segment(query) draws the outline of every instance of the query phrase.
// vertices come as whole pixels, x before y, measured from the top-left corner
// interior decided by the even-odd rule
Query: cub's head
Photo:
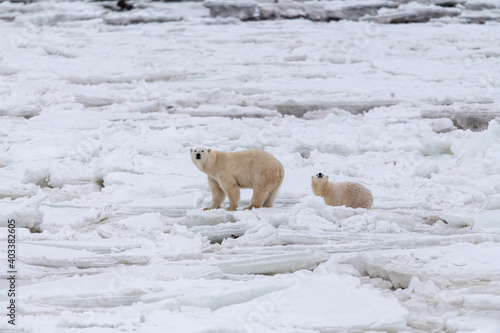
[[[319,173],[314,176],[311,177],[313,182],[321,183],[324,182],[328,182],[329,177],[326,175],[322,173]]]
[[[197,167],[201,169],[205,164],[209,157],[211,152],[211,148],[197,148],[193,149],[190,149],[191,158],[193,162]]]
[[[320,196],[323,191],[322,189],[323,189],[326,184],[328,184],[329,179],[328,176],[322,173],[315,174],[317,175],[311,177],[311,186],[314,194]]]

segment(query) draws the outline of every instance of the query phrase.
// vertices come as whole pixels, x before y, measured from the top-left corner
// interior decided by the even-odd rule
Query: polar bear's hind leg
[[[269,197],[269,193],[270,193],[268,189],[261,187],[254,187],[253,191],[253,195],[251,201],[251,205],[243,209],[248,210],[254,208],[259,208],[263,207],[264,203],[267,199]]]
[[[263,206],[266,207],[273,207],[274,202],[279,190],[280,186],[275,187],[270,193],[268,197],[265,201]]]

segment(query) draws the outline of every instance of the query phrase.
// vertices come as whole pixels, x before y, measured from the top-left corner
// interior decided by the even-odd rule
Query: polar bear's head
[[[317,195],[321,195],[323,192],[324,187],[328,184],[329,180],[328,176],[322,173],[315,174],[317,175],[311,177],[311,186],[314,194]]]
[[[211,150],[210,148],[196,148],[194,149],[190,149],[191,157],[192,160],[195,165],[201,170],[202,170],[207,161],[210,156]]]

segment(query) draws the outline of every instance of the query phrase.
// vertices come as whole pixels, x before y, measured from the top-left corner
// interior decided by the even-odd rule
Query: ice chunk
[[[395,288],[408,288],[414,275],[423,281],[431,280],[439,287],[443,287],[453,283],[462,283],[474,279],[493,281],[496,275],[500,273],[500,267],[494,264],[495,259],[500,253],[500,244],[491,242],[486,242],[476,245],[468,243],[458,243],[451,245],[439,247],[439,252],[431,248],[423,249],[406,250],[402,252],[377,256],[372,254],[368,255],[363,254],[347,260],[347,263],[351,264],[361,272],[372,277],[379,277],[392,282]]]
[[[223,241],[222,245],[226,247],[239,246],[258,246],[275,245],[279,243],[277,239],[277,231],[275,227],[270,224],[266,222],[261,222],[249,228],[242,236],[235,238],[228,238]]]
[[[473,220],[473,225],[472,230],[478,232],[491,233],[495,233],[500,234],[500,209],[479,213],[474,215]]]
[[[218,310],[214,313],[217,317],[221,316],[235,318],[240,330],[251,330],[263,331],[267,328],[276,327],[310,329],[321,331],[332,331],[348,329],[353,329],[361,331],[376,330],[383,330],[396,331],[405,329],[408,312],[394,299],[384,297],[377,291],[366,286],[359,286],[358,279],[330,274],[321,276],[309,276],[297,275],[293,277],[295,282],[291,287],[255,299],[250,302],[232,306]]]
[[[185,225],[190,226],[215,225],[221,223],[232,222],[236,221],[236,219],[233,212],[229,212],[222,209],[217,210],[206,210],[208,211],[200,210],[191,210],[186,213]]]
[[[38,230],[43,221],[44,214],[39,209],[41,202],[45,199],[45,195],[40,191],[35,196],[28,198],[20,198],[10,202],[0,201],[0,227],[7,227],[7,225],[9,220],[15,220],[15,227],[20,228],[26,228],[32,230]]]
[[[156,12],[154,13],[146,13],[142,12],[126,13],[121,12],[123,13],[109,14],[104,17],[104,23],[111,25],[125,25],[145,23],[156,23],[175,22],[183,20],[183,16],[172,14],[164,14]]]
[[[239,221],[233,222],[220,223],[213,225],[196,225],[189,229],[194,233],[200,234],[208,238],[212,242],[221,242],[225,239],[234,237],[238,237],[244,234],[249,228],[249,223],[246,221]]]
[[[378,12],[376,16],[366,18],[366,20],[373,21],[379,23],[407,23],[426,22],[436,18],[457,16],[461,14],[461,10],[454,8],[445,8],[432,5],[426,5],[413,2],[409,4],[400,6],[396,9],[385,9]]]
[[[247,258],[228,259],[216,264],[224,273],[231,274],[272,274],[292,272],[303,269],[310,269],[314,268],[320,263],[327,260],[328,256],[324,253],[316,253],[308,251],[304,252],[297,252],[259,256],[251,256]]]
[[[215,1],[212,0],[204,2],[204,6],[209,8],[211,17],[233,17],[238,18],[242,20],[248,20],[258,18],[257,3],[252,1]]]

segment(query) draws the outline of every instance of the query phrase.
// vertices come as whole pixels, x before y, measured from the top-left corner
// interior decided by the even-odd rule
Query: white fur
[[[373,204],[373,197],[370,190],[360,184],[351,182],[335,183],[330,183],[328,180],[328,176],[319,177],[320,174],[312,176],[311,186],[314,194],[323,197],[326,204],[332,206],[340,206],[344,205],[348,207],[357,208],[363,208],[370,209]]]
[[[273,156],[265,151],[255,150],[250,150],[228,153],[212,150],[208,148],[191,149],[191,159],[198,169],[208,175],[208,181],[212,194],[212,205],[204,209],[216,209],[221,208],[221,205],[227,195],[230,204],[227,210],[236,210],[237,208],[240,196],[240,188],[253,188],[253,194],[251,205],[245,209],[259,208],[264,207],[272,207],[274,201],[284,177],[284,169],[280,162]]]

